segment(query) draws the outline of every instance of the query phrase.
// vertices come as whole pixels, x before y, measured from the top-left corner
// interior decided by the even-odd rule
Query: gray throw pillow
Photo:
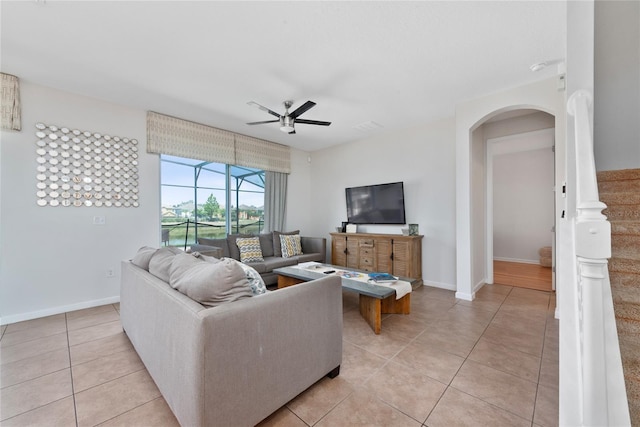
[[[293,235],[298,234],[301,232],[298,230],[297,230],[289,232],[285,232],[273,231],[273,238],[274,256],[277,257],[282,257],[281,243],[280,239],[280,235]]]
[[[169,269],[174,256],[178,254],[184,253],[181,249],[174,247],[164,247],[157,250],[152,256],[149,263],[149,272],[156,277],[166,282],[169,282]]]
[[[149,272],[149,264],[152,257],[158,249],[146,246],[142,246],[134,256],[131,261],[135,265]]]
[[[203,261],[189,255],[193,259],[188,259],[181,255],[175,259],[171,266],[169,283],[177,290],[192,299],[207,307],[214,307],[221,304],[253,296],[244,271],[234,259],[224,259],[216,263]]]

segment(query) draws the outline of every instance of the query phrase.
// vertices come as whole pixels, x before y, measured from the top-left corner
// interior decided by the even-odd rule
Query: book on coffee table
[[[397,277],[387,273],[369,273],[368,275],[370,279],[378,283],[394,282],[397,281]]]

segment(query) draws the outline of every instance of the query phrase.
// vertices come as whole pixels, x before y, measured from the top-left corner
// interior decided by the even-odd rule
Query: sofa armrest
[[[219,247],[199,244],[195,244],[190,246],[190,252],[198,252],[203,255],[208,256],[212,256],[216,258],[223,258],[223,249]]]
[[[341,280],[336,276],[331,276],[205,310],[200,313],[203,317],[205,343],[203,356],[205,361],[203,376],[205,388],[204,420],[206,425],[255,425],[340,365],[342,358],[342,293]],[[225,419],[225,413],[235,414],[235,419]]]
[[[326,238],[314,237],[301,237],[301,244],[303,253],[322,253],[322,263],[326,263]]]

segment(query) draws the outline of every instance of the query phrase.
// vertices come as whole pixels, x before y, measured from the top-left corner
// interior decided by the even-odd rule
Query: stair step
[[[612,235],[611,247],[612,253],[612,258],[623,258],[629,260],[636,260],[640,265],[640,235],[628,235],[624,234],[622,235]]]
[[[633,205],[608,205],[608,207],[602,211],[609,221],[616,221],[620,220],[631,221],[640,221],[640,205],[637,204]]]
[[[599,199],[608,206],[619,205],[640,205],[640,192],[599,192]]]
[[[625,235],[640,236],[640,221],[613,220],[614,221],[610,221],[611,225],[611,230],[612,236]],[[637,249],[640,250],[640,247]]]
[[[640,274],[640,264],[637,260],[622,258],[611,258],[608,264],[610,273],[627,273]]]
[[[640,171],[639,167],[634,169],[613,170],[607,171],[601,171],[597,172],[597,178],[598,182],[618,181],[623,180],[633,180],[635,179],[640,180]]]

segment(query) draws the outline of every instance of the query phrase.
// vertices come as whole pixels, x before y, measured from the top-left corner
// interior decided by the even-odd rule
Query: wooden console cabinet
[[[399,276],[417,279],[422,285],[421,249],[423,235],[413,236],[360,233],[330,233],[332,238],[331,249],[331,264],[351,268],[367,271],[384,272]]]

